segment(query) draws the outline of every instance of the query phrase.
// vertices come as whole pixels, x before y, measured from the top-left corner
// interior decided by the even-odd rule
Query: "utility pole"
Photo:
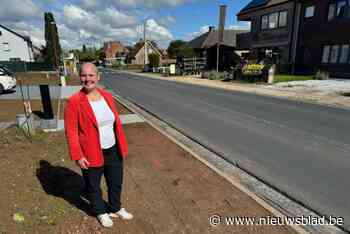
[[[146,34],[147,20],[147,18],[144,22],[144,30],[143,35],[144,33],[143,37],[144,35],[144,67],[146,66],[147,62],[147,52],[148,54],[147,47]]]
[[[217,60],[216,69],[217,73],[219,71],[220,55],[220,45],[223,41],[224,40],[224,36],[226,12],[226,5],[222,5],[220,6],[219,23],[218,31],[217,46]]]

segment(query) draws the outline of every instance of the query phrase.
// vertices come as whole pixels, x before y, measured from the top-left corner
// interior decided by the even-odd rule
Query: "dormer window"
[[[350,6],[350,0],[340,0],[336,1],[332,1],[329,6],[328,18],[328,22],[329,21],[336,17],[339,17],[344,10],[347,6]]]
[[[305,8],[305,18],[312,18],[314,15],[315,10],[315,6],[309,6]]]

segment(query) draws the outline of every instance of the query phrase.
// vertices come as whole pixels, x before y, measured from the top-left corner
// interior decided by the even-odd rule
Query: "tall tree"
[[[170,58],[183,57],[191,57],[195,56],[195,53],[193,49],[188,46],[187,42],[180,40],[176,40],[171,42],[167,50],[168,53]]]
[[[46,12],[44,16],[45,20],[45,38],[46,42],[45,51],[46,52],[44,57],[46,62],[51,63],[56,68],[58,68],[60,59],[61,51],[61,47],[59,42],[59,38],[57,28],[53,14],[50,12]]]

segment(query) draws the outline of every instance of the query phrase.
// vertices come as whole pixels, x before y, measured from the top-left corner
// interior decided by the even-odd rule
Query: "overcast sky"
[[[218,25],[218,9],[220,4],[226,4],[228,7],[226,22],[227,28],[250,28],[246,22],[237,22],[235,14],[250,1],[248,0],[127,0],[0,0],[0,24],[4,25],[21,34],[30,36],[35,45],[44,45],[44,12],[53,12],[58,27],[61,45],[64,49],[79,48],[84,44],[99,46],[103,41],[114,40],[119,40],[125,44],[132,45],[142,37],[142,24],[143,20],[147,19],[147,34],[150,39],[154,40],[163,47],[166,47],[171,40],[178,39],[188,40],[199,34],[208,30],[208,25]]]

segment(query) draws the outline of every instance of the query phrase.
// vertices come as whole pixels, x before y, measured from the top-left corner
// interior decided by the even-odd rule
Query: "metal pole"
[[[147,46],[146,37],[146,33],[147,19],[146,19],[144,23],[144,67],[146,66],[147,62]]]
[[[220,42],[218,42],[217,45],[217,59],[216,57],[217,62],[216,67],[216,71],[219,72],[219,66],[220,52]]]

